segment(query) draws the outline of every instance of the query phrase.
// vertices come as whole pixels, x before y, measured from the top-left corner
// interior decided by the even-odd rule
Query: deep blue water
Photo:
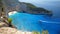
[[[35,0],[34,2],[31,2],[29,1],[30,3],[34,4],[35,6],[44,8],[53,12],[53,15],[54,17],[60,17],[60,1],[57,0],[57,1],[54,0],[55,1],[47,0],[47,1],[43,1],[43,0],[40,1],[39,0]],[[35,2],[36,1],[36,2]]]
[[[12,21],[13,25],[14,25],[18,28],[17,29],[24,31],[36,31],[49,30],[47,31],[51,34],[56,34],[60,33],[60,18],[54,18],[43,15],[37,15],[24,13],[17,13],[15,14],[10,16],[9,18],[12,18],[14,20]]]

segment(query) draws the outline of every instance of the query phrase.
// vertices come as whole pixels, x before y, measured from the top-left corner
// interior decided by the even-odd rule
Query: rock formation
[[[14,28],[7,27],[3,27],[1,28],[0,29],[0,34],[34,34],[31,32],[25,32],[18,30]]]
[[[6,16],[8,16],[8,12],[16,10],[15,11],[25,12],[25,13],[31,13],[31,14],[41,14],[42,13],[42,14],[52,15],[52,11],[46,10],[47,9],[41,8],[40,6],[39,8],[32,4],[30,4],[31,3],[19,2],[18,0],[2,0],[2,3],[3,3],[3,10],[5,12]],[[0,7],[1,9],[0,10],[2,10],[2,8]],[[1,12],[1,11],[0,12]]]
[[[20,8],[20,4],[18,2],[20,1],[16,0],[2,0],[3,6],[4,9],[3,9],[6,15],[7,16],[8,16],[8,12],[12,11],[16,10],[14,11],[18,11]]]
[[[3,27],[1,28],[0,29],[0,34],[20,34],[21,32],[14,28],[7,27]]]
[[[26,13],[37,14],[41,15],[39,14],[44,15],[52,16],[52,14],[53,16],[52,11],[50,11],[44,8],[40,7],[38,7],[30,3],[20,2],[19,2],[21,7],[22,7],[21,10],[22,8],[22,12]],[[21,5],[22,5],[23,6],[21,6]]]
[[[23,2],[19,2],[18,0],[11,0],[13,1],[9,0],[3,0],[3,4],[6,12],[6,16],[8,12],[11,11],[15,10],[18,11],[30,13],[35,14],[36,13],[37,14],[42,13],[46,13],[50,15],[51,14],[52,16],[52,12],[46,9],[39,7],[39,8],[32,4]]]
[[[5,24],[7,23],[1,22],[0,23],[0,28],[3,27],[8,27],[10,25]]]

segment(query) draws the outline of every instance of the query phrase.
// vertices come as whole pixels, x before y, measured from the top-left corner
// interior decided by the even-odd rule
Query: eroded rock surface
[[[20,34],[20,31],[16,30],[18,29],[7,27],[4,27],[0,28],[0,34]]]

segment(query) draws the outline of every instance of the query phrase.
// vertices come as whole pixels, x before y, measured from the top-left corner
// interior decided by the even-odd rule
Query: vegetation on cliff
[[[28,11],[24,11],[32,14],[41,14],[45,15],[52,16],[52,11],[50,11],[44,8],[40,7],[38,7],[30,3],[20,2],[21,3],[26,4],[28,9]]]

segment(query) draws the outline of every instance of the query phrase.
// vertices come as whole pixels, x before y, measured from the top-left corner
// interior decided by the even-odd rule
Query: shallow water
[[[47,31],[51,34],[56,34],[60,33],[60,18],[53,18],[43,15],[37,15],[24,13],[17,13],[8,17],[13,19],[12,24],[13,22],[13,26],[14,24],[17,28],[18,29],[24,31],[36,31],[49,30]]]

